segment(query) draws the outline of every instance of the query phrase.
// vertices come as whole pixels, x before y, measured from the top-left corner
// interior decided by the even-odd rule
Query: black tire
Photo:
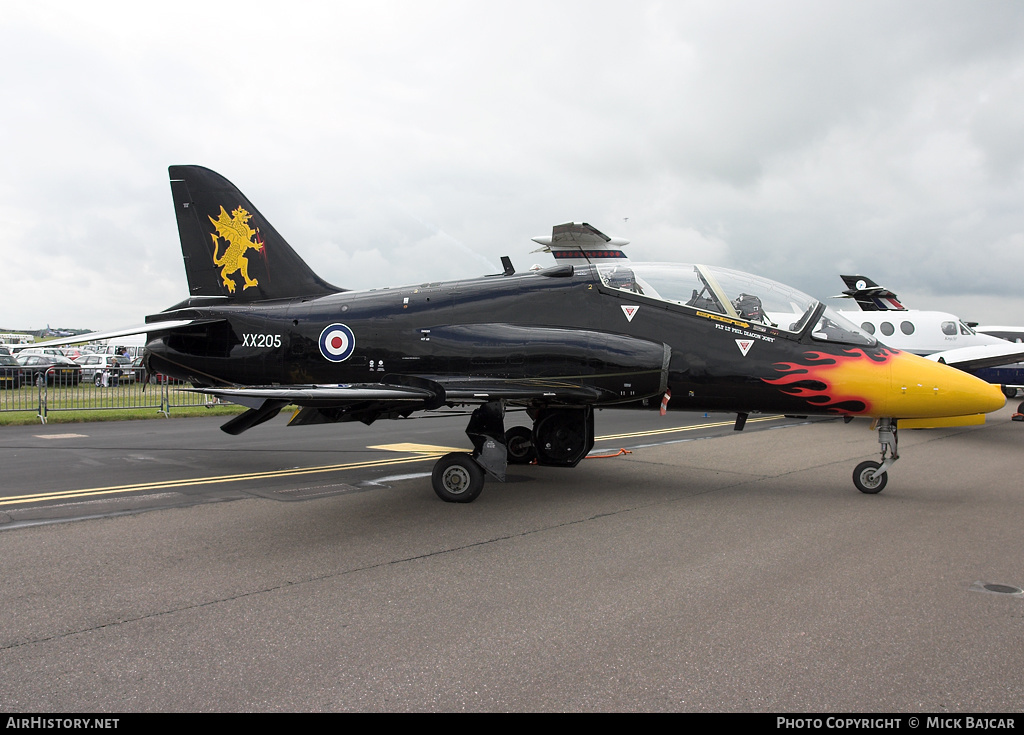
[[[853,474],[853,481],[858,490],[866,494],[876,494],[882,491],[886,485],[887,481],[887,472],[882,473],[873,479],[869,476],[881,466],[878,462],[870,461],[866,461],[857,465]]]
[[[507,463],[520,465],[529,464],[536,459],[537,453],[533,443],[532,428],[521,426],[509,428],[505,433],[505,437],[507,449]]]
[[[93,382],[96,387],[102,387],[102,376],[98,371],[94,376]]]
[[[1017,393],[1017,388],[1013,387],[1003,386],[1002,390],[1004,394],[1007,398],[1012,399],[1016,397]]]
[[[485,476],[483,470],[469,454],[456,452],[445,455],[436,463],[432,472],[432,485],[436,494],[445,502],[462,503],[472,502],[482,492]]]

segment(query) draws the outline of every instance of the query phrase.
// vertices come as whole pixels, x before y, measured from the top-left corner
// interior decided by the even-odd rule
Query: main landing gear
[[[547,408],[529,412],[534,421],[533,428],[517,426],[504,431],[504,404],[500,401],[490,401],[474,410],[466,430],[474,446],[473,453],[452,452],[439,458],[432,472],[432,485],[436,494],[446,502],[471,503],[481,492],[487,475],[504,482],[507,464],[528,464],[534,461],[541,465],[575,467],[594,446],[593,411],[589,406],[574,408]]]
[[[444,456],[436,463],[432,472],[432,484],[436,494],[444,501],[468,503],[475,499],[483,489],[485,476],[482,468],[471,454],[454,452]]]
[[[881,462],[867,461],[858,464],[853,473],[853,480],[855,485],[861,492],[869,494],[877,494],[883,490],[887,482],[887,471],[895,462],[898,458],[897,446],[898,442],[896,419],[883,418],[878,420],[877,427],[879,442],[881,446]]]

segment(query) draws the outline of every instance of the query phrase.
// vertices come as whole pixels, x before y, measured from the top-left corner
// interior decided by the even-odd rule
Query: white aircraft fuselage
[[[859,310],[837,310],[840,314],[883,343],[894,348],[920,355],[926,355],[958,348],[992,345],[1005,345],[1005,341],[996,336],[977,332],[953,314],[937,311],[909,310],[863,311]]]

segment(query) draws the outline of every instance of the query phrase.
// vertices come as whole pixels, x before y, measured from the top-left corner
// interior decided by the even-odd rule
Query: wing
[[[416,411],[436,409],[444,405],[479,404],[499,399],[524,405],[539,403],[547,405],[582,405],[621,400],[618,395],[599,386],[546,378],[504,380],[493,378],[441,377],[426,378],[393,375],[386,378],[388,382],[352,384],[193,388],[187,390],[212,396],[247,407],[248,411],[229,421],[220,428],[227,433],[238,434],[274,417],[287,405],[299,406],[288,426],[336,422],[359,421],[369,424],[378,419],[406,417]],[[657,379],[658,394],[663,393],[666,381],[659,376],[651,376]]]
[[[985,345],[957,348],[925,356],[929,359],[949,365],[968,372],[979,369],[1013,364],[1024,360],[1024,344],[1008,342],[1004,345]]]
[[[231,388],[195,388],[187,390],[212,396],[247,407],[249,410],[224,424],[222,430],[234,436],[274,417],[288,404],[301,407],[288,424],[295,425],[359,420],[368,424],[382,416],[391,417],[406,416],[414,411],[436,408],[444,404],[444,391],[428,386],[373,384],[341,384],[331,385],[262,386]]]
[[[130,326],[118,329],[100,332],[92,332],[58,338],[37,343],[41,346],[60,346],[92,342],[126,336],[169,331],[183,327],[206,323],[218,320],[208,319],[177,319]]]
[[[629,260],[620,248],[629,243],[626,239],[609,237],[587,223],[567,223],[554,226],[550,236],[539,236],[531,239],[545,247],[531,252],[550,252],[556,261],[564,263],[577,261],[581,263]]]

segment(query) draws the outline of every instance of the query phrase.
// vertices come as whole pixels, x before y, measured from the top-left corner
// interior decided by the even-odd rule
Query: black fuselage
[[[668,382],[672,408],[748,412],[829,413],[836,408],[815,410],[815,405],[764,381],[779,377],[779,365],[797,361],[810,352],[843,354],[843,345],[824,344],[804,332],[795,334],[605,287],[593,268],[561,266],[540,272],[364,291],[349,291],[310,299],[180,308],[164,315],[203,321],[190,329],[152,338],[147,346],[150,369],[207,386],[375,383],[394,375],[464,377],[502,382],[545,379],[598,388],[601,394],[595,405],[637,402],[657,406]],[[350,356],[337,362],[327,358],[320,343],[326,327],[344,324],[354,337]],[[737,345],[740,341],[751,343],[745,352]]]

